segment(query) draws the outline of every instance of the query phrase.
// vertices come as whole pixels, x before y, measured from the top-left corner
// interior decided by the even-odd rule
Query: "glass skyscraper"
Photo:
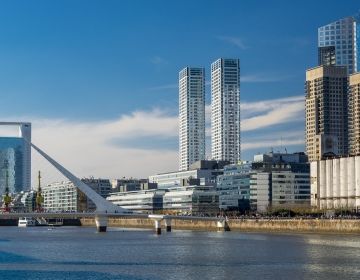
[[[3,194],[5,190],[6,184],[8,184],[9,190],[10,193],[19,192],[24,190],[24,176],[25,178],[24,169],[24,154],[26,144],[24,138],[12,137],[0,137],[0,194]]]
[[[318,29],[318,47],[324,49],[324,47],[328,47],[332,46],[335,47],[335,57],[336,65],[348,67],[348,73],[351,74],[358,71],[360,67],[358,64],[358,60],[360,56],[359,44],[360,36],[360,14],[344,18],[328,24],[319,28]],[[324,53],[319,50],[319,56]],[[320,57],[319,57],[319,61],[323,61]]]

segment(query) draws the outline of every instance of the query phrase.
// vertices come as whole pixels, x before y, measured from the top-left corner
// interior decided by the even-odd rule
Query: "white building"
[[[96,206],[91,200],[87,198],[85,194],[78,189],[72,182],[68,181],[58,182],[52,183],[42,187],[42,192],[44,199],[43,207],[46,211],[55,212],[61,211],[74,212],[92,212],[96,210]],[[97,178],[83,178],[81,180],[96,192],[104,198],[108,197],[111,190],[111,185],[110,180],[106,179]]]
[[[68,181],[63,181],[50,184],[42,187],[42,194],[44,198],[43,208],[47,211],[52,212],[60,212],[64,211],[69,212],[82,212],[87,210],[87,199],[85,195],[76,188],[72,182]]]
[[[216,160],[227,160],[231,163],[237,163],[240,159],[241,148],[240,145],[240,64],[239,59],[228,59],[220,58],[211,64],[211,140],[212,158]]]
[[[120,192],[112,193],[106,198],[111,202],[126,209],[135,211],[139,211],[149,213],[153,213],[158,210],[162,210],[163,206],[163,195],[164,191],[154,190],[144,190],[140,191]]]
[[[360,156],[350,156],[348,157],[340,157],[311,162],[310,171],[311,169],[311,206],[322,209],[345,209],[354,210],[352,209],[360,210]]]
[[[179,170],[188,170],[189,166],[196,161],[205,159],[205,72],[204,68],[199,68],[187,67],[179,72]]]

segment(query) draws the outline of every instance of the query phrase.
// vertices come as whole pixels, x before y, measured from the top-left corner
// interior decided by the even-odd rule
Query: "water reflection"
[[[158,236],[147,230],[129,230],[113,229],[105,234],[96,234],[93,228],[62,227],[52,231],[42,228],[34,228],[22,229],[7,227],[0,230],[0,279],[17,279],[10,276],[17,270],[25,271],[36,278],[39,272],[44,272],[42,279],[63,279],[61,278],[51,278],[52,272],[62,271],[67,273],[69,279],[78,279],[82,272],[93,273],[91,279],[230,279],[340,279],[356,279],[360,272],[358,268],[360,257],[360,236],[313,235],[259,234],[232,232],[206,232],[176,231]],[[85,274],[83,279],[89,278]]]

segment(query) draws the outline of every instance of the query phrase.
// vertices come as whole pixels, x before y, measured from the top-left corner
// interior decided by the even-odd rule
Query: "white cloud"
[[[269,100],[253,102],[245,102],[241,104],[241,112],[242,116],[241,129],[243,131],[247,131],[254,130],[267,127],[274,125],[281,124],[298,121],[302,121],[304,118],[304,96],[294,96],[294,97]]]
[[[176,170],[178,165],[177,152],[164,148],[151,149],[129,148],[111,144],[112,139],[140,139],[144,141],[153,141],[153,137],[173,137],[178,135],[178,117],[157,109],[150,111],[136,111],[131,114],[122,116],[118,119],[105,121],[86,121],[76,122],[68,120],[52,119],[22,118],[32,122],[33,134],[32,142],[70,170],[80,177],[89,176],[115,178],[126,176],[143,177],[163,171]],[[48,175],[44,174],[43,178],[48,178],[47,183],[62,178],[56,171],[39,156],[33,153],[33,173],[39,169],[45,168],[44,173],[52,173]]]
[[[292,77],[291,75],[286,75],[280,74],[276,75],[264,74],[255,74],[251,75],[248,75],[240,76],[240,82],[247,83],[258,83],[273,82],[277,82],[282,81],[288,79]]]
[[[267,100],[263,100],[251,102],[241,102],[241,131],[244,132],[263,128],[275,125],[298,121],[302,121],[304,118],[304,96],[293,96],[289,97]],[[211,105],[207,104],[205,108],[206,122],[207,126],[206,131],[207,136],[210,136],[211,130],[210,131],[211,119]]]
[[[112,178],[127,177],[143,177],[162,172],[177,170],[178,166],[178,150],[174,148],[178,133],[178,116],[170,112],[158,109],[147,111],[137,111],[123,115],[116,119],[103,121],[75,121],[64,119],[42,119],[35,117],[25,117],[20,119],[32,122],[33,132],[33,143],[38,146],[55,159],[72,171],[79,177],[91,176]],[[287,146],[303,144],[303,131],[297,132],[286,131],[282,135],[278,132],[274,132],[275,137],[286,136],[282,140],[278,138],[267,138],[267,133],[261,132],[264,128],[279,124],[295,122],[303,119],[304,101],[303,95],[286,98],[241,103],[242,123],[242,150],[247,150],[264,147]],[[35,171],[39,169],[44,169],[44,173],[51,173],[49,164],[45,164],[43,159],[39,156],[34,154],[33,166]],[[207,135],[210,136],[210,118],[211,106],[206,105]],[[174,143],[171,148],[162,146],[162,142],[158,139],[168,139]],[[257,131],[251,138],[246,136],[246,131]],[[59,178],[52,174],[47,177],[49,182]],[[146,148],[146,142],[153,144]],[[12,121],[4,117],[2,121]],[[159,141],[158,145],[152,145],[157,142]],[[139,141],[143,145],[138,145]]]
[[[218,39],[225,42],[229,43],[239,48],[240,49],[244,50],[248,48],[248,47],[244,42],[244,40],[238,37],[230,36],[218,36],[217,39]]]
[[[284,147],[296,145],[303,145],[304,143],[304,139],[272,139],[274,140],[260,141],[256,141],[246,142],[242,143],[241,147],[242,151],[255,149],[258,148],[265,148],[280,147]]]
[[[150,58],[150,62],[153,64],[157,65],[168,64],[168,61],[165,59],[159,56],[152,56],[154,57]]]

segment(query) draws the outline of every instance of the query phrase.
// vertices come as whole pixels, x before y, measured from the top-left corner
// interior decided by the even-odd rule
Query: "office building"
[[[359,69],[359,62],[358,64],[360,50],[359,49],[359,41],[360,37],[359,24],[360,20],[359,15],[344,18],[328,24],[319,28],[318,29],[318,48],[327,47],[333,47],[335,52],[335,57],[336,65],[341,66],[347,66],[349,74],[356,73]],[[319,49],[319,61],[320,65],[322,65],[321,61],[324,62],[323,58],[320,57],[325,53],[329,53],[329,49],[322,49],[322,53]],[[331,59],[326,62],[330,62],[333,60]],[[332,53],[330,57],[333,57]]]
[[[348,117],[347,94],[347,71],[345,66],[323,66],[313,68],[306,71],[306,82],[305,86],[306,98],[306,151],[310,161],[319,160],[325,154],[331,154],[346,155],[348,152],[348,125],[347,121]]]
[[[31,123],[11,122],[0,122],[0,126],[19,126],[19,135],[16,137],[0,137],[0,194],[4,193],[5,187],[7,183],[10,192],[18,192],[26,190],[30,190],[31,186],[31,149],[30,145],[31,141]]]
[[[204,186],[200,187],[196,186],[187,186],[189,187],[171,188],[166,191],[163,196],[163,212],[167,214],[180,214],[203,215],[208,215],[212,216],[216,215],[219,211],[219,196],[214,187],[208,186]]]
[[[148,179],[134,179],[132,178],[128,179],[122,178],[124,179],[113,179],[112,182],[112,188],[111,192],[128,192],[133,191],[148,190],[157,189],[157,184],[155,183],[149,183]]]
[[[111,202],[123,208],[134,211],[138,211],[146,213],[155,213],[163,209],[163,197],[164,191],[154,190],[139,190],[141,191],[119,192],[112,193],[106,198]]]
[[[217,176],[223,174],[223,169],[225,165],[230,163],[227,161],[203,160],[193,163],[187,171],[180,171],[164,173],[155,175],[149,176],[149,183],[156,183],[159,190],[160,189],[165,189],[173,187],[188,186],[193,185],[212,186],[216,186],[216,180]]]
[[[216,160],[226,160],[233,164],[237,163],[240,159],[241,152],[240,148],[240,68],[239,59],[228,59],[220,58],[211,64],[211,146],[212,158]]]
[[[234,164],[225,166],[223,175],[219,175],[217,178],[217,185],[216,189],[219,195],[219,209],[224,210],[245,211],[250,209],[250,176],[252,169],[252,164],[249,162],[241,162],[238,164]]]
[[[179,171],[188,170],[189,166],[196,161],[205,159],[205,72],[204,68],[199,68],[187,67],[179,72]]]
[[[318,50],[318,66],[325,65],[327,66],[336,65],[336,55],[335,46],[327,46],[325,47],[319,47]]]
[[[311,162],[311,206],[322,209],[334,209],[353,210],[360,211],[360,156],[347,156],[345,157],[333,157],[325,158],[322,160]]]
[[[289,154],[275,153],[269,153],[267,154],[255,156],[252,165],[252,172],[250,178],[250,203],[251,209],[260,212],[265,212],[269,210],[287,208],[285,209],[310,207],[310,170],[306,155],[302,153]]]
[[[112,186],[109,179],[95,178],[92,177],[88,178],[84,178],[80,180],[90,187],[100,195],[104,198],[106,198],[112,190]]]
[[[218,195],[214,188],[210,186],[187,186],[185,187],[177,187],[160,190],[143,190],[137,191],[112,193],[106,198],[111,202],[126,209],[146,213],[184,214],[203,215],[214,215],[218,213],[219,207],[219,202]]]
[[[360,73],[357,73],[350,75],[349,79],[348,106],[348,124],[349,140],[349,153],[352,155],[360,155]]]

